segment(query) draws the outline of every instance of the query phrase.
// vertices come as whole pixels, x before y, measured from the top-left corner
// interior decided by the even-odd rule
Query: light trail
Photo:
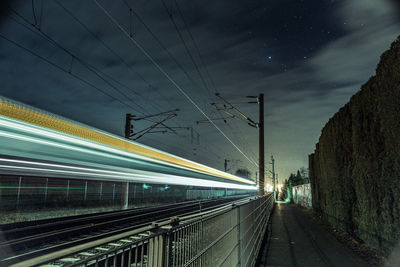
[[[113,23],[116,26],[123,32],[126,36],[150,61],[174,86],[208,121],[232,144],[234,148],[253,164],[258,167],[257,163],[252,161],[229,137],[220,129],[200,107],[188,94],[165,70],[161,67],[143,46],[142,46],[133,38],[128,33],[116,20],[97,0],[93,0],[95,3]]]
[[[221,176],[164,161],[96,142],[33,124],[0,115],[0,140],[4,143],[2,152],[6,157],[0,158],[0,169],[3,173],[49,177],[59,177],[75,179],[91,179],[113,181],[128,181],[144,183],[193,186],[251,190],[258,190],[252,181],[232,175]],[[36,153],[38,158],[32,159]],[[92,154],[95,158],[87,157]],[[222,171],[215,170],[217,174]],[[67,160],[71,157],[75,160]],[[30,159],[21,159],[25,157]]]
[[[12,129],[17,132],[22,132],[24,136],[13,134],[15,138],[28,140],[25,134],[36,134],[38,138],[30,140],[38,143],[39,138],[46,138],[56,142],[46,144],[68,149],[67,145],[73,145],[78,147],[71,150],[79,150],[83,146],[91,151],[91,155],[100,151],[108,153],[108,157],[112,156],[116,156],[139,160],[143,162],[152,162],[177,168],[189,171],[235,181],[248,184],[255,184],[254,182],[183,158],[134,142],[130,141],[103,131],[64,119],[36,109],[32,109],[0,97],[0,126],[4,126],[6,131]],[[3,136],[7,135],[11,138],[11,134],[3,132]],[[45,144],[41,139],[40,143]]]
[[[211,187],[235,189],[256,190],[258,187],[252,186],[221,182],[203,179],[198,179],[174,175],[146,172],[141,171],[140,173],[125,173],[117,172],[118,176],[114,175],[101,173],[99,174],[96,169],[92,169],[93,172],[72,171],[72,170],[67,171],[63,170],[43,168],[23,166],[8,165],[0,164],[0,169],[7,170],[27,171],[32,172],[39,172],[61,174],[83,178],[88,176],[93,177],[106,179],[110,181],[118,181],[122,180],[135,182],[148,183],[152,183],[174,185],[185,185],[205,187]]]

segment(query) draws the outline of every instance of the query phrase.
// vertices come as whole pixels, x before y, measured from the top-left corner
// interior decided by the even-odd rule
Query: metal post
[[[136,183],[134,183],[133,188],[133,197],[135,203],[136,197]]]
[[[70,180],[67,180],[67,189],[66,196],[67,202],[69,199],[69,194],[70,184]]]
[[[113,191],[112,195],[113,203],[114,205],[115,195],[115,182],[113,185]]]
[[[88,187],[87,189],[87,183],[89,182],[85,181],[85,186],[84,197],[84,201],[88,200],[87,199],[87,191]]]
[[[102,200],[102,194],[103,188],[103,184],[104,183],[100,182],[99,197],[100,200]]]
[[[128,113],[127,115],[126,113],[125,129],[125,138],[129,139],[131,135],[131,129],[132,127],[131,123],[132,115]]]
[[[129,182],[122,182],[121,202],[121,208],[123,209],[127,209],[129,204],[128,202],[129,200]]]
[[[259,133],[259,193],[260,195],[264,195],[264,94],[260,94],[258,98],[259,106],[259,121],[258,125]]]
[[[45,190],[44,197],[44,204],[46,204],[48,191],[48,178],[46,178]]]
[[[272,155],[271,156],[272,172],[273,184],[273,188],[274,200],[276,199],[275,192],[275,176],[274,163],[274,159]]]
[[[20,200],[20,194],[21,186],[22,178],[20,175],[19,179],[19,183],[17,193],[17,203],[16,203],[18,207]]]
[[[122,209],[126,209],[128,208],[129,194],[129,182],[122,182],[121,190],[121,207]],[[128,113],[126,114],[125,127],[125,138],[130,139],[132,132],[132,123],[131,125],[132,115]]]
[[[240,209],[241,205],[237,206],[237,220],[238,224],[237,222],[238,232],[238,266],[240,267],[242,265],[241,262],[241,241],[240,237],[241,239],[240,226]]]

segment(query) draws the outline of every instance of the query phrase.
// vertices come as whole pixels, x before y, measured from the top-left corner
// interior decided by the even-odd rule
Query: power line
[[[184,24],[186,30],[193,44],[200,60],[200,62],[203,67],[206,71],[206,74],[213,88],[215,93],[217,93],[214,81],[213,80],[204,61],[199,48],[196,41],[195,40],[193,35],[190,30],[190,28],[187,21],[184,16],[182,11],[177,1],[175,0],[174,1],[174,2],[177,8],[179,14]],[[243,139],[238,138],[238,137],[229,122],[226,122],[227,126],[230,128],[232,133],[237,140],[241,143],[242,147],[250,147],[247,142],[243,142]],[[251,152],[251,153],[254,159],[255,157],[253,152]],[[220,110],[216,110],[221,114],[219,115],[222,115]],[[244,146],[244,143],[248,144]],[[243,134],[242,131],[241,134]]]
[[[25,51],[33,55],[52,66],[61,71],[65,72],[65,73],[70,75],[78,80],[95,89],[99,91],[105,95],[117,101],[123,105],[132,108],[131,106],[123,102],[119,99],[110,94],[104,90],[96,86],[90,82],[67,70],[42,56],[30,49],[25,47],[10,39],[0,33],[0,38],[1,38],[16,46]]]
[[[150,34],[157,43],[169,57],[185,75],[194,86],[198,87],[199,85],[189,74],[183,66],[176,59],[169,50],[156,35],[147,24],[144,20],[126,0],[122,0],[122,1],[129,9],[130,14],[134,14],[135,16],[138,20]],[[132,37],[131,33],[129,36]],[[209,101],[204,101],[207,102]]]
[[[93,66],[86,63],[78,57],[74,55],[60,44],[48,35],[42,31],[38,32],[36,32],[26,26],[26,25],[22,24],[11,17],[15,22],[31,31],[32,32],[38,35],[45,40],[48,41],[68,54],[73,58],[71,60],[76,59],[85,67],[89,70],[96,74],[100,79],[120,93],[134,104],[140,108],[141,110],[145,110],[146,109],[142,106],[138,104],[131,98],[118,89],[113,85],[106,80],[97,73],[98,72],[102,73],[102,74],[110,79],[116,83],[130,90],[130,88],[115,79],[107,74],[98,70],[98,69]],[[13,12],[27,23],[29,24],[29,21],[17,12],[15,10],[11,9]],[[147,114],[139,110],[138,110],[131,108],[134,110],[144,115],[148,115]],[[132,90],[136,95],[140,95],[138,93],[133,90]],[[147,119],[145,120],[155,122],[151,119]],[[164,125],[166,124],[162,123],[160,124],[166,126]],[[36,28],[35,26],[35,29],[40,30]],[[71,69],[68,71],[71,72]]]
[[[63,10],[79,24],[90,34],[98,41],[108,50],[116,57],[131,71],[136,75],[144,82],[146,83],[149,88],[154,89],[156,92],[156,88],[147,81],[146,80],[140,73],[136,71],[114,50],[108,45],[99,37],[93,32],[76,16],[57,0],[54,0]],[[152,100],[146,99],[144,99],[144,96],[131,89],[133,91],[139,96],[143,98],[146,102],[150,103],[155,109],[161,111],[161,110],[158,106],[154,104]],[[126,85],[119,83],[120,84],[126,88],[129,89]],[[170,103],[164,100],[164,102],[171,106]],[[130,13],[132,13],[132,9],[130,9]],[[162,99],[166,99],[163,96]],[[186,138],[186,136],[183,137]]]
[[[45,33],[38,33],[27,27],[26,25],[22,24],[18,21],[17,21],[12,17],[11,17],[14,21],[32,32],[38,35],[42,38],[51,43],[62,50],[67,53],[71,56],[71,63],[75,57],[77,61],[81,60],[75,55],[74,55],[63,47],[63,46],[58,43]],[[33,24],[28,21],[22,16],[17,12],[13,10],[16,15],[20,17],[22,19],[29,25],[34,26],[34,24]],[[90,65],[83,65],[91,71],[94,72],[98,69],[91,69],[91,67],[95,68],[94,67]],[[110,76],[108,76],[110,79],[113,79],[113,81],[123,86],[124,86],[122,83],[120,83],[114,79]],[[101,77],[99,78],[101,78],[111,86],[113,86],[110,84]],[[71,74],[71,68],[68,72],[68,74]],[[184,134],[183,138],[188,138]],[[65,67],[62,71],[66,71]],[[35,27],[33,27],[37,30],[40,30]],[[102,74],[107,76],[104,72]],[[82,64],[85,62],[79,62]],[[119,102],[123,102],[121,101],[118,99]],[[128,89],[130,89],[129,88],[125,86]],[[72,75],[72,76],[76,77],[73,75]],[[144,107],[139,107],[142,108]]]
[[[184,24],[185,29],[187,32],[199,57],[200,63],[206,71],[206,74],[214,90],[214,93],[217,93],[215,84],[208,70],[207,66],[204,62],[203,57],[192,33],[190,30],[190,28],[187,21],[184,16],[178,3],[176,0],[174,0],[174,2],[177,8],[179,14]],[[213,94],[213,98],[215,98],[214,96]]]
[[[148,82],[146,80],[142,75],[130,67],[128,63],[114,50],[108,45],[100,38],[94,33],[77,17],[63,5],[57,0],[54,0],[63,10],[79,24],[90,34],[98,41],[108,50],[116,57],[129,69],[151,88],[155,89],[157,89]],[[158,106],[154,105],[153,101],[147,100],[145,101],[147,101],[158,110],[161,110]],[[120,84],[126,88],[129,89],[126,85],[119,83]],[[134,91],[135,93],[141,97],[144,97],[138,93]],[[186,138],[186,135],[182,137]],[[168,105],[169,103],[165,101]]]
[[[198,105],[172,78],[152,57],[138,42],[129,35],[126,31],[114,18],[97,0],[93,0],[96,4],[105,14],[132,42],[153,64],[176,88],[180,91],[195,108],[214,125],[214,126],[232,145],[247,159],[254,164],[256,164],[228,137],[214,122],[212,122],[208,116]]]
[[[199,86],[199,85],[189,74],[186,70],[176,59],[168,49],[156,35],[146,23],[144,20],[126,0],[122,0],[122,1],[126,6],[129,10],[130,14],[132,13],[150,34],[157,43],[166,53],[171,59],[185,75],[194,86]],[[214,87],[214,92],[215,90],[215,86],[209,74],[208,75],[210,78],[211,82]],[[132,37],[131,33],[129,36]]]
[[[108,45],[99,37],[93,32],[76,16],[57,0],[54,0],[63,10],[79,24],[90,34],[98,41],[117,58],[131,71],[136,75],[144,82],[145,82],[150,89],[152,89],[156,90],[156,88],[147,81],[146,80],[141,74],[136,71],[114,50]],[[145,99],[145,101],[150,103],[154,108],[160,111],[162,111],[161,110],[158,106],[154,105],[152,100]],[[144,98],[144,96],[129,88],[131,90],[136,94],[139,96]],[[124,85],[124,87],[128,88],[128,87]]]
[[[38,35],[45,40],[50,42],[54,45],[55,45],[64,51],[72,56],[72,60],[73,58],[77,58],[77,56],[72,55],[63,47],[59,44],[53,40],[48,36],[44,36],[40,34],[45,34],[44,32],[38,33],[29,28],[27,28],[27,26],[22,24],[18,21],[17,21],[12,17],[11,17],[15,22],[29,30],[34,33]],[[33,24],[29,23],[26,19],[17,12],[14,9],[13,12],[22,19],[28,24],[31,24],[33,27]],[[102,74],[105,75],[112,79],[115,82],[129,89],[128,87],[117,81],[111,77],[104,73]],[[144,115],[146,115],[146,114],[140,111],[138,111],[131,106],[130,107],[134,110]],[[143,107],[138,104],[134,103],[142,109],[145,110]],[[152,119],[146,119],[146,120],[154,122]],[[71,72],[71,68],[68,72],[70,73]],[[163,125],[166,125],[162,123],[160,123]],[[92,69],[87,68],[90,70]],[[134,92],[137,94],[139,93]],[[131,101],[133,102],[132,98]],[[185,136],[184,136],[185,138],[187,137]]]
[[[135,16],[138,20],[145,28],[150,34],[157,43],[176,65],[185,75],[189,80],[195,87],[200,87],[198,83],[191,77],[187,71],[183,66],[172,54],[169,50],[162,42],[157,36],[145,22],[141,16],[136,12],[126,0],[122,0],[122,1],[131,11]],[[130,35],[128,36],[132,38]]]
[[[116,100],[122,104],[134,110],[136,110],[132,106],[127,104],[123,102],[119,99],[110,94],[104,90],[98,87],[81,77],[76,74],[72,73],[71,69],[65,68],[49,60],[30,49],[22,46],[16,42],[9,39],[5,36],[0,36],[4,39],[10,42],[20,48],[28,52],[49,64],[58,69],[66,73],[92,87],[106,95]],[[47,35],[43,32],[39,33],[31,29],[26,25],[34,26],[34,24],[29,22],[29,21],[13,9],[14,14],[24,21],[27,25],[23,24],[19,21],[12,17],[8,15],[12,20],[38,36],[49,42],[53,45],[61,49],[65,52],[71,55],[72,60],[70,61],[72,62],[74,58],[78,59],[78,56],[73,55],[58,43],[51,38],[51,37]],[[184,138],[188,138],[187,136],[183,135]],[[88,68],[89,70],[94,71],[94,70]],[[144,115],[146,115],[142,112],[139,112]],[[36,30],[40,30],[39,29],[35,27]],[[120,85],[124,86],[121,82]],[[107,74],[102,73],[106,76]],[[113,80],[118,83],[115,79]],[[109,77],[113,79],[110,75]],[[125,87],[129,89],[126,85]],[[181,135],[178,136],[182,137]]]
[[[164,0],[161,0],[161,1],[168,16],[174,27],[174,28],[178,35],[181,41],[184,46],[186,51],[190,58],[197,72],[205,87],[206,88],[210,98],[212,98],[212,95],[202,74],[200,71],[198,66],[186,42],[183,37],[183,36],[178,27],[175,20],[172,15],[172,13],[171,13],[166,5]]]
[[[35,29],[39,31],[35,31],[27,26],[21,23],[14,18],[10,16],[9,17],[17,23],[43,39],[49,42],[56,47],[57,47],[66,53],[71,56],[72,60],[76,60],[83,66],[93,73],[116,91],[126,98],[139,108],[145,110],[143,107],[138,104],[130,97],[101,76],[100,73],[117,83],[120,83],[110,76],[99,70],[95,67],[87,63],[61,45],[61,44],[56,41],[47,34],[37,28],[32,24],[30,24],[28,20],[13,9],[11,8],[12,12],[22,19],[27,23],[33,26],[34,30]],[[143,114],[144,113],[133,108],[134,110]],[[70,70],[67,72],[71,72],[71,68]]]

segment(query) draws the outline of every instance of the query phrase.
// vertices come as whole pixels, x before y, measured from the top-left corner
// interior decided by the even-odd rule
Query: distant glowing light
[[[277,186],[278,192],[282,192],[283,184],[278,184]]]
[[[273,190],[273,186],[270,184],[266,184],[265,189],[265,191],[270,192],[274,191]]]

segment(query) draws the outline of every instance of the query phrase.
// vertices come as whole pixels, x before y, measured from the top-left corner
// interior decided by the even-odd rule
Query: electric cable
[[[20,25],[24,27],[33,33],[39,36],[43,39],[49,42],[71,56],[71,58],[76,60],[83,66],[93,73],[99,78],[104,81],[104,82],[130,101],[139,108],[145,110],[143,107],[136,103],[133,99],[117,88],[99,74],[100,73],[117,83],[120,83],[110,76],[99,70],[95,67],[87,63],[61,45],[61,44],[56,41],[47,34],[45,32],[41,31],[35,27],[31,24],[38,32],[30,28],[16,20],[13,17],[9,16],[10,18]],[[11,8],[12,12],[22,19],[26,22],[28,22],[25,18],[13,9]],[[142,112],[135,109],[134,108],[135,111],[140,112]]]
[[[115,19],[97,0],[93,0],[95,3],[103,12],[131,41],[152,63],[171,83],[177,88],[198,111],[223,135],[236,149],[239,152],[248,160],[257,166],[257,164],[248,157],[229,137],[219,128],[197,104],[172,78],[153,58],[134,38],[129,35],[129,34]]]
[[[191,60],[196,70],[208,93],[210,98],[212,98],[212,95],[202,74],[200,71],[198,66],[185,40],[184,39],[182,34],[178,27],[176,22],[174,18],[173,17],[172,13],[171,13],[166,5],[164,0],[161,0],[161,1],[168,16],[174,27],[174,28],[178,35],[184,47],[186,52]]]
[[[189,80],[195,87],[200,87],[200,85],[190,76],[188,72],[183,66],[172,54],[169,50],[151,29],[144,20],[126,0],[122,0],[122,1],[132,12],[138,20],[145,28],[157,43],[162,49],[176,65],[185,75]],[[209,101],[205,101],[206,103]]]

